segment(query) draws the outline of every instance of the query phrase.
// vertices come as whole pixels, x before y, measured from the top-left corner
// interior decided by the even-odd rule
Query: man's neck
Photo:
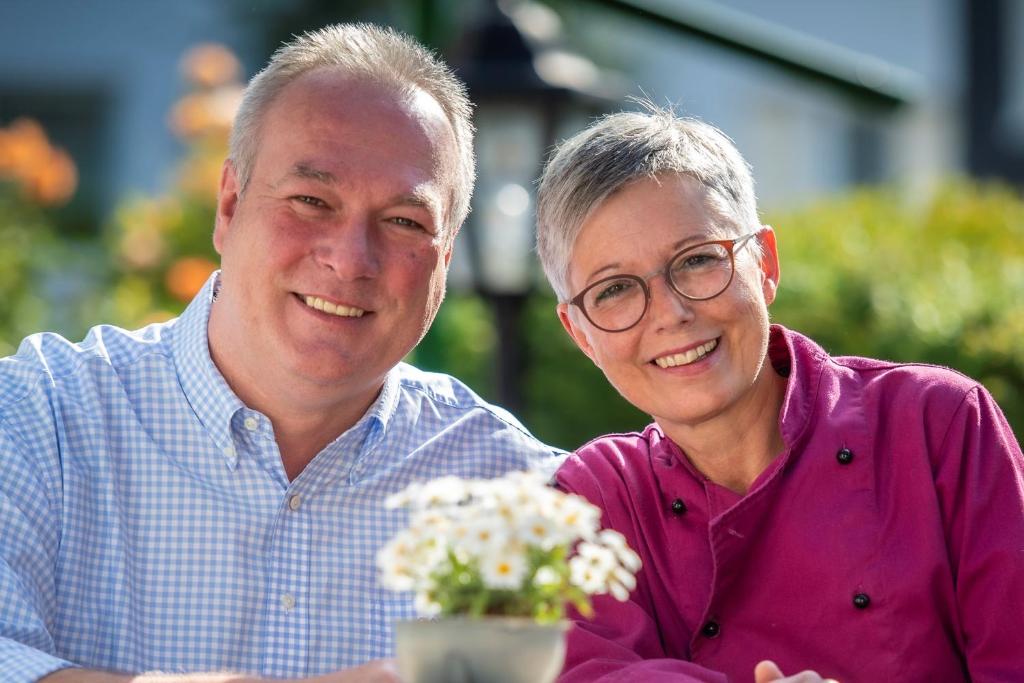
[[[260,390],[262,383],[233,381],[225,375],[228,383],[246,406],[263,414],[270,420],[286,474],[289,480],[295,479],[315,456],[339,436],[356,424],[380,393],[381,385],[339,395],[336,390],[326,397],[318,387],[304,387],[300,381],[293,381],[290,386],[271,395]]]
[[[210,349],[211,358],[230,388],[245,406],[266,416],[272,425],[284,468],[290,481],[298,476],[313,458],[339,436],[356,424],[380,393],[384,381],[383,377],[371,384],[358,386],[349,383],[325,385],[303,379],[278,366],[253,368],[222,355],[211,338]]]

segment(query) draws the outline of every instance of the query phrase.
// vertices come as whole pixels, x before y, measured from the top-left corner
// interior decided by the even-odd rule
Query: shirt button
[[[227,445],[222,450],[223,454],[228,457],[235,457],[235,450],[233,446]]]
[[[259,425],[258,420],[255,418],[250,416],[245,418],[243,423],[245,428],[250,431],[256,431]]]
[[[844,447],[838,451],[836,457],[838,462],[843,465],[846,465],[851,463],[854,457],[853,452],[849,449]]]
[[[706,638],[716,638],[720,633],[720,626],[715,620],[710,620],[703,625],[701,632]]]
[[[671,507],[672,513],[677,516],[684,514],[687,510],[685,503],[681,499],[677,498],[672,502]]]
[[[291,496],[288,501],[288,507],[293,511],[297,511],[300,507],[302,503],[301,497],[297,494]]]
[[[856,608],[861,610],[865,609],[869,606],[871,601],[870,596],[864,593],[857,593],[853,598],[853,604]]]
[[[290,611],[294,608],[295,604],[295,598],[290,594],[284,594],[281,598],[281,605],[285,611]]]

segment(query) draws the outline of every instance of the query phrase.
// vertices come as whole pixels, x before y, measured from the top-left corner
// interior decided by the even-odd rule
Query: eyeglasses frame
[[[628,331],[640,323],[644,318],[650,306],[652,296],[648,281],[661,274],[673,292],[690,301],[706,301],[717,297],[727,290],[735,276],[735,251],[741,248],[752,238],[762,233],[766,229],[762,227],[755,231],[732,239],[707,241],[685,247],[671,256],[663,266],[644,277],[631,274],[618,274],[609,276],[593,282],[567,302],[577,307],[594,327],[608,333],[615,333]],[[670,275],[670,267],[683,253],[709,245],[721,245],[727,250],[730,260],[730,277],[721,290],[712,295],[704,297],[693,297],[682,292],[677,288]],[[583,304],[584,297],[592,289],[608,281],[624,279],[638,281],[645,295],[644,309],[635,322],[627,327],[619,329],[608,329],[598,324],[591,318]]]

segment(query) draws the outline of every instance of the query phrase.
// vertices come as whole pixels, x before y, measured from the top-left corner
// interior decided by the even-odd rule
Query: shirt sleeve
[[[1024,631],[1024,464],[1021,448],[1005,418],[993,399],[982,387],[976,387],[967,394],[950,423],[940,449],[940,459],[936,464],[936,484],[944,519],[946,539],[956,582],[956,597],[960,618],[960,642],[971,681],[975,683],[1015,680],[1024,680],[1024,657],[1021,653],[1021,635]]]
[[[35,463],[27,449],[19,448],[0,423],[0,670],[6,683],[28,683],[73,664],[56,655],[50,628],[52,621],[55,589],[54,568],[60,533],[59,513],[52,488],[45,483],[48,479],[44,463]]]
[[[644,683],[652,681],[668,683],[729,683],[725,675],[684,660],[670,657],[665,652],[656,619],[645,605],[650,602],[641,569],[638,578],[638,586],[627,601],[621,603],[609,596],[599,596],[593,601],[594,615],[589,619],[574,612],[570,614],[571,627],[568,633],[566,659],[559,683]],[[604,525],[615,529],[615,523],[609,523],[615,512],[608,509],[603,497],[598,475],[584,465],[578,455],[569,459],[556,475],[556,487],[584,497],[602,509]]]

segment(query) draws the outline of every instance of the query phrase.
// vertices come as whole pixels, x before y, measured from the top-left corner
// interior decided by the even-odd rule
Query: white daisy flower
[[[469,493],[467,485],[461,478],[454,476],[446,476],[426,482],[415,496],[415,501],[424,507],[439,507],[457,504],[466,499]]]
[[[606,588],[605,582],[606,574],[602,574],[596,571],[590,562],[579,556],[575,556],[569,560],[570,578],[571,583],[587,594],[591,595],[605,592]]]
[[[614,553],[610,550],[602,546],[588,542],[582,542],[577,549],[578,554],[577,557],[586,562],[597,572],[603,575],[609,575],[618,565],[618,561]]]
[[[521,552],[507,548],[503,551],[494,553],[488,557],[482,558],[480,565],[481,576],[487,588],[499,590],[513,590],[521,587],[527,568],[526,556]]]
[[[545,565],[538,568],[534,575],[533,583],[539,587],[556,586],[561,582],[561,576],[556,570],[549,566]]]
[[[419,615],[426,618],[432,618],[438,616],[441,612],[442,606],[431,599],[426,592],[417,592],[414,599],[414,608]]]

